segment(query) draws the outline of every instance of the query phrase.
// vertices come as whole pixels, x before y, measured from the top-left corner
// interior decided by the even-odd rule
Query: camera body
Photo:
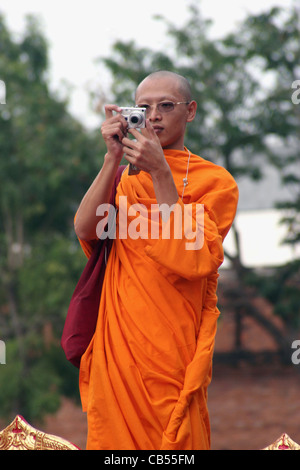
[[[128,129],[133,128],[139,129],[140,128],[145,128],[146,118],[146,108],[132,107],[123,107],[120,109],[122,109],[121,113],[124,117],[128,124]]]

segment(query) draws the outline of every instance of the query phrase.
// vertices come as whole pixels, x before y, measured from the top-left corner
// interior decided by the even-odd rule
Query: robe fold
[[[211,380],[213,351],[219,311],[217,307],[217,291],[218,269],[223,261],[222,243],[230,228],[236,212],[238,197],[237,185],[231,175],[223,168],[192,154],[190,158],[188,181],[182,201],[183,179],[187,171],[188,151],[164,150],[165,156],[171,169],[178,192],[178,203],[165,222],[155,215],[157,207],[151,176],[146,171],[130,177],[126,168],[117,189],[116,206],[119,210],[116,227],[116,236],[108,261],[99,309],[98,321],[94,336],[81,360],[79,382],[83,410],[87,412],[88,424],[87,449],[126,450],[193,450],[210,448],[210,428],[207,404],[207,388]],[[90,255],[94,243],[79,240],[86,255]],[[183,215],[185,209],[189,209],[186,220]],[[124,214],[126,204],[127,221]]]

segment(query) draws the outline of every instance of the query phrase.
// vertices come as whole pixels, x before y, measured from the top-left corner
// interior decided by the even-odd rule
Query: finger
[[[122,140],[122,144],[125,146],[129,147],[130,148],[134,148],[135,146],[135,141],[125,136]]]
[[[156,136],[155,130],[154,129],[149,119],[146,119],[146,126],[145,128],[149,135],[150,136]]]
[[[104,140],[118,138],[120,141],[120,143],[125,136],[126,135],[123,128],[121,124],[117,125],[114,125],[102,127],[101,131],[103,136]]]
[[[109,105],[105,105],[105,118],[108,119],[112,117],[113,117],[113,111],[120,112],[122,111],[120,107],[116,105],[112,104],[107,104]]]
[[[126,128],[125,130],[121,122],[116,122],[118,123],[107,124],[102,126],[101,129],[102,135],[105,137],[113,137],[117,134],[120,138],[121,140],[126,134]]]
[[[133,164],[134,159],[127,153],[125,152],[123,155],[123,157],[129,162],[127,163],[131,163]],[[124,149],[123,150],[124,152]]]
[[[137,158],[140,154],[139,150],[134,145],[132,140],[124,138],[123,140],[122,138],[122,143],[124,152],[133,157]]]
[[[129,133],[138,140],[139,140],[139,139],[141,135],[140,131],[134,128],[129,128],[128,130],[128,134]]]
[[[145,128],[143,128],[141,129],[141,133],[144,137],[152,139],[157,136],[156,135],[156,134],[149,119],[147,119],[146,122]]]
[[[115,134],[119,136],[121,140],[127,133],[127,123],[123,116],[121,114],[117,114],[112,117],[104,121],[101,127],[101,129],[103,136],[105,135],[109,137],[110,135],[114,136]]]
[[[123,155],[124,157],[128,162],[136,165],[137,161],[136,156],[132,150],[132,149],[125,147],[123,147]]]

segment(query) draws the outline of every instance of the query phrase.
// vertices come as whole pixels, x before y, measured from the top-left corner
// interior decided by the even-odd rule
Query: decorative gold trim
[[[0,432],[0,450],[79,450],[78,447],[68,441],[57,436],[45,433],[34,428],[20,415],[17,415],[10,425]]]
[[[286,433],[283,434],[273,443],[267,447],[262,450],[300,450],[300,445],[292,440]]]

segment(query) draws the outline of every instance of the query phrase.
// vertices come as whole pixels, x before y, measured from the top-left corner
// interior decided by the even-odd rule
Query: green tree
[[[76,370],[67,362],[60,347],[59,342],[70,298],[85,261],[74,235],[73,218],[79,202],[101,164],[102,148],[96,133],[88,132],[67,111],[68,101],[57,98],[50,90],[48,82],[48,51],[47,42],[40,30],[38,21],[28,16],[23,36],[17,41],[6,27],[4,18],[0,15],[0,74],[7,87],[6,105],[0,105],[0,172],[1,176],[0,195],[0,338],[6,342],[7,364],[0,369],[0,416],[20,413],[29,419],[40,417],[46,412],[56,410],[61,393],[77,396],[78,390]]]
[[[300,21],[299,12],[295,7],[288,11],[284,9],[272,8],[269,12],[249,17],[234,39],[238,51],[244,51],[244,62],[250,64],[256,64],[263,81],[268,77],[270,84],[264,91],[257,120],[260,127],[265,135],[269,151],[269,158],[272,164],[277,168],[284,186],[289,189],[290,197],[283,201],[277,201],[276,207],[282,211],[282,223],[287,227],[286,236],[283,241],[296,249],[300,242],[300,105],[292,99],[294,81],[300,77]],[[273,274],[266,277],[256,275],[251,278],[251,282],[274,305],[274,312],[282,317],[288,326],[292,337],[295,329],[300,327],[300,260],[296,256],[293,261],[277,268]]]
[[[299,18],[296,9],[285,10],[278,8],[273,8],[262,14],[248,16],[237,30],[219,39],[210,39],[209,34],[210,21],[204,19],[199,10],[197,1],[190,5],[190,16],[186,23],[179,28],[160,16],[158,20],[165,22],[169,42],[163,53],[139,47],[133,42],[115,41],[110,58],[101,58],[111,73],[113,81],[112,93],[117,103],[123,105],[133,102],[134,89],[141,79],[155,70],[166,69],[178,72],[187,77],[191,84],[194,98],[198,104],[197,118],[188,127],[186,143],[190,149],[206,158],[226,167],[236,179],[247,178],[257,181],[263,178],[265,165],[274,165],[282,176],[283,184],[290,184],[291,190],[291,200],[279,203],[278,207],[290,209],[284,221],[289,224],[289,242],[296,243],[299,239],[299,176],[294,169],[299,167],[299,109],[291,101],[292,83],[297,77],[300,50],[299,31]],[[263,294],[276,305],[279,296],[271,296],[270,284],[277,287],[277,294],[281,290],[282,309],[276,307],[275,312],[280,314],[289,326],[299,317],[299,271],[296,264],[291,265],[290,277],[283,268],[282,275],[277,271],[266,279],[257,278],[255,273],[243,266],[239,246],[239,234],[233,225],[236,242],[236,254],[225,253],[237,273],[238,287],[234,294],[244,296],[250,280],[256,294]],[[270,330],[282,348],[284,343],[279,332],[265,322],[251,304],[248,314],[252,314]],[[254,278],[264,281],[260,290],[259,283]],[[246,299],[251,303],[252,292]],[[291,284],[294,288],[291,298]],[[290,315],[282,314],[288,310]],[[285,283],[279,285],[284,278]]]
[[[168,48],[172,53],[164,53],[153,51],[148,48],[140,48],[132,41],[128,42],[116,41],[113,47],[111,56],[102,60],[111,72],[113,79],[112,92],[116,101],[121,104],[133,103],[134,88],[148,74],[156,70],[166,69],[178,72],[187,77],[191,84],[194,98],[198,104],[197,118],[188,126],[187,137],[187,144],[195,152],[226,167],[235,177],[246,174],[256,179],[262,176],[260,170],[259,157],[252,157],[265,150],[264,136],[256,121],[257,111],[253,99],[259,83],[248,70],[242,66],[242,59],[233,48],[234,35],[224,40],[213,40],[208,37],[210,21],[203,19],[196,5],[190,5],[190,19],[180,28],[158,16],[158,20],[166,22],[167,34],[172,40],[172,45]]]

